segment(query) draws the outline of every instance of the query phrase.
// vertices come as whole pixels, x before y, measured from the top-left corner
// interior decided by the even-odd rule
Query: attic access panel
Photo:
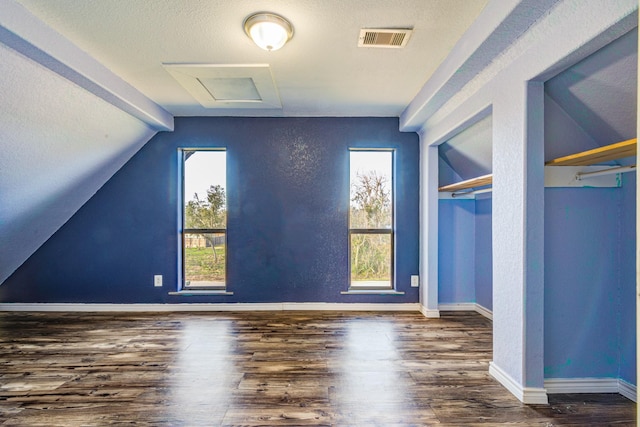
[[[221,64],[163,64],[164,68],[205,108],[264,109],[282,109],[282,104],[268,64],[235,65]]]

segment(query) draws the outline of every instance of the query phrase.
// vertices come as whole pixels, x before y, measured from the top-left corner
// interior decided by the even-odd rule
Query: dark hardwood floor
[[[487,374],[491,357],[491,322],[476,314],[444,314],[441,319],[427,319],[418,313],[363,313],[307,312],[110,314],[74,313],[4,313],[0,313],[0,426],[93,426],[116,425],[166,426],[297,425],[374,426],[442,425],[460,426],[513,424],[539,426],[581,425],[635,425],[635,404],[620,395],[552,395],[550,406],[524,406]]]

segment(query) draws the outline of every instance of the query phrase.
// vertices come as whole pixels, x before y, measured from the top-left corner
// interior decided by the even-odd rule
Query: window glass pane
[[[221,150],[184,150],[183,155],[184,162],[183,171],[183,219],[184,223],[183,246],[183,288],[225,289],[226,273],[226,226],[227,219],[226,192],[226,152]]]
[[[391,288],[392,284],[391,280],[392,246],[392,234],[366,234],[353,232],[351,235],[351,287],[376,288]]]
[[[185,286],[192,288],[196,287],[217,288],[225,288],[225,266],[226,250],[225,233],[205,233],[201,234],[191,233],[184,233],[184,266]]]
[[[184,226],[188,229],[226,229],[226,151],[184,151],[185,162],[184,167]]]
[[[393,220],[392,209],[393,198],[392,191],[392,151],[350,151],[350,229],[391,229]]]

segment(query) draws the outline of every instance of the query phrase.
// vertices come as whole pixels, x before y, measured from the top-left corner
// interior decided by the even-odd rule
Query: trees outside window
[[[226,187],[226,152],[222,150],[183,150],[183,226],[182,241],[183,289],[226,289],[226,226],[227,220]]]
[[[394,221],[393,172],[393,151],[350,150],[350,270],[351,288],[370,289],[393,288]]]

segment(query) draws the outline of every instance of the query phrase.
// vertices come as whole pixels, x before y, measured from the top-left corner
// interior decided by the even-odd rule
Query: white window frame
[[[351,161],[351,152],[387,152],[391,154],[391,181],[390,185],[391,191],[391,228],[351,228],[351,179],[349,179],[349,204],[348,257],[348,262],[349,292],[395,292],[396,281],[395,276],[396,253],[395,248],[396,226],[395,222],[396,212],[395,166],[396,150],[392,148],[349,148],[349,177],[351,177],[351,172],[352,168]],[[352,281],[352,273],[351,269],[352,259],[352,236],[355,234],[371,235],[378,234],[385,234],[390,236],[390,281],[389,286],[380,286],[354,285]]]
[[[225,228],[186,228],[185,223],[186,219],[185,210],[185,176],[186,162],[188,153],[217,151],[215,152],[225,152],[225,163],[227,162],[226,157],[227,148],[206,148],[199,147],[195,148],[179,148],[180,170],[180,177],[179,214],[179,250],[178,254],[179,278],[179,286],[178,293],[185,293],[187,292],[195,294],[202,293],[221,293],[232,294],[227,292],[228,260],[227,255],[228,251],[227,230],[225,222]],[[207,286],[189,286],[185,276],[185,235],[190,234],[206,234],[204,233],[219,234],[224,234],[225,260],[225,276],[224,281],[221,285]],[[225,176],[225,193],[227,193],[227,180]],[[226,205],[228,206],[228,200],[225,200]]]

